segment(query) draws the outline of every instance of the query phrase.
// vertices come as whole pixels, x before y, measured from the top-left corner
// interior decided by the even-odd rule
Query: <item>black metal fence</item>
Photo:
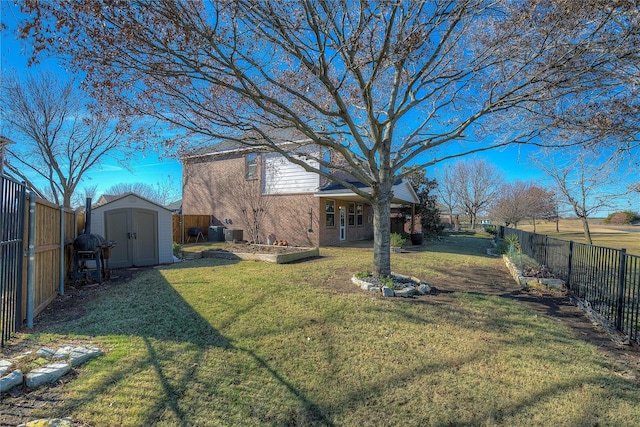
[[[615,249],[561,240],[538,234],[500,226],[500,237],[514,235],[518,237],[522,253],[548,268],[557,277],[565,281],[571,295],[582,301],[611,325],[640,345],[640,256],[627,254],[625,249]]]
[[[22,269],[25,224],[26,192],[25,186],[9,178],[0,176],[0,288],[0,346],[3,346],[13,333],[21,328],[22,316],[21,310],[22,304]]]

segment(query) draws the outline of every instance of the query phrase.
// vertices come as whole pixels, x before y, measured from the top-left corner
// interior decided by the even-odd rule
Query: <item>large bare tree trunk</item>
[[[390,198],[379,198],[372,203],[374,218],[373,216],[374,234],[374,274],[378,277],[383,277],[391,275],[390,256]]]

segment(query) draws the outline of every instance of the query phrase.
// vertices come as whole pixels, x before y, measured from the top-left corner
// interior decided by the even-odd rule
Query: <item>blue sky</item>
[[[132,158],[128,159],[130,171],[125,168],[112,159],[107,159],[98,167],[86,174],[85,179],[79,188],[98,185],[98,196],[111,186],[123,182],[141,182],[154,186],[158,183],[169,180],[175,187],[178,194],[181,185],[182,173],[180,162],[175,159],[167,158],[160,153],[150,150],[146,152],[139,152]],[[0,12],[2,16],[2,22],[9,28],[1,32],[0,71],[4,73],[14,71],[35,73],[39,71],[51,70],[61,73],[65,72],[54,59],[42,60],[40,64],[29,69],[27,65],[27,54],[29,47],[23,40],[18,40],[14,31],[16,23],[15,15],[18,14],[18,9],[13,3],[0,0]],[[533,147],[520,145],[479,153],[476,158],[483,159],[496,167],[508,183],[518,180],[529,181],[537,181],[543,185],[549,185],[542,173],[528,161],[528,157],[537,150]],[[428,176],[433,176],[445,163],[427,169]],[[4,125],[0,124],[0,132],[7,136],[11,137]]]
[[[88,172],[79,188],[88,187],[98,184],[98,196],[113,185],[125,182],[141,182],[154,186],[160,182],[164,182],[168,180],[175,185],[177,194],[181,194],[182,167],[177,159],[165,158],[152,150],[144,152],[139,152],[132,158],[128,159],[130,171],[123,167],[114,159],[108,158],[103,161],[101,165]],[[17,6],[8,1],[0,0],[0,12],[3,23],[9,28],[1,32],[0,71],[3,74],[14,71],[35,73],[44,71],[65,72],[54,59],[43,60],[36,66],[28,67],[26,54],[29,50],[26,42],[18,39],[14,31],[16,23],[15,16],[19,11]],[[0,123],[0,132],[4,135],[9,136],[5,125]],[[35,184],[39,184],[43,180],[34,179]],[[21,141],[13,139],[17,144]]]

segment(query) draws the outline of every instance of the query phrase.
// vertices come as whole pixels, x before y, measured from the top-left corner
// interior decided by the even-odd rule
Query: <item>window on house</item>
[[[362,226],[364,222],[363,221],[363,206],[362,204],[358,204],[356,208],[356,222],[357,226]]]
[[[326,227],[334,227],[335,225],[335,201],[330,200],[325,202],[326,223]]]
[[[348,225],[350,226],[354,226],[355,224],[355,205],[354,203],[350,203],[348,209]]]
[[[258,179],[258,153],[250,153],[245,155],[245,178],[249,180]]]

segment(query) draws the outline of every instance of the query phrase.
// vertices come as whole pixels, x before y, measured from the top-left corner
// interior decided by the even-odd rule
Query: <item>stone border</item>
[[[301,250],[295,252],[282,254],[250,253],[231,252],[216,250],[208,250],[202,252],[202,258],[216,258],[233,260],[258,261],[270,263],[281,264],[293,262],[302,259],[319,256],[319,248],[301,248]]]
[[[553,278],[541,278],[524,276],[518,267],[507,255],[503,255],[503,259],[512,276],[519,285],[524,289],[538,289],[542,288],[560,291],[566,290],[566,285],[565,280]]]
[[[13,360],[0,360],[0,392],[6,392],[15,387],[23,384],[30,388],[36,388],[45,384],[54,382],[69,372],[74,367],[79,366],[92,358],[103,355],[102,351],[96,347],[84,346],[63,346],[55,350],[48,348],[41,348],[34,354],[39,358],[49,359],[49,363],[44,366],[32,370],[25,374],[20,369],[10,370],[24,359],[33,356],[33,352],[27,352],[19,356]]]
[[[627,346],[631,344],[630,336],[624,334],[616,329],[612,322],[608,320],[591,308],[590,302],[576,298],[569,293],[568,297],[571,302],[581,310],[594,325],[600,325],[611,339],[619,347]],[[507,255],[502,255],[510,272],[518,284],[524,289],[539,289],[542,287],[555,290],[566,291],[566,284],[562,279],[539,278],[522,276],[522,272],[519,269]]]
[[[385,286],[370,282],[365,279],[358,278],[354,275],[351,280],[355,284],[365,291],[369,291],[384,297],[400,297],[409,298],[418,295],[426,295],[430,293],[433,287],[426,282],[415,277],[402,275],[392,272],[391,277],[412,281],[415,285],[403,283],[399,285],[395,290]]]

